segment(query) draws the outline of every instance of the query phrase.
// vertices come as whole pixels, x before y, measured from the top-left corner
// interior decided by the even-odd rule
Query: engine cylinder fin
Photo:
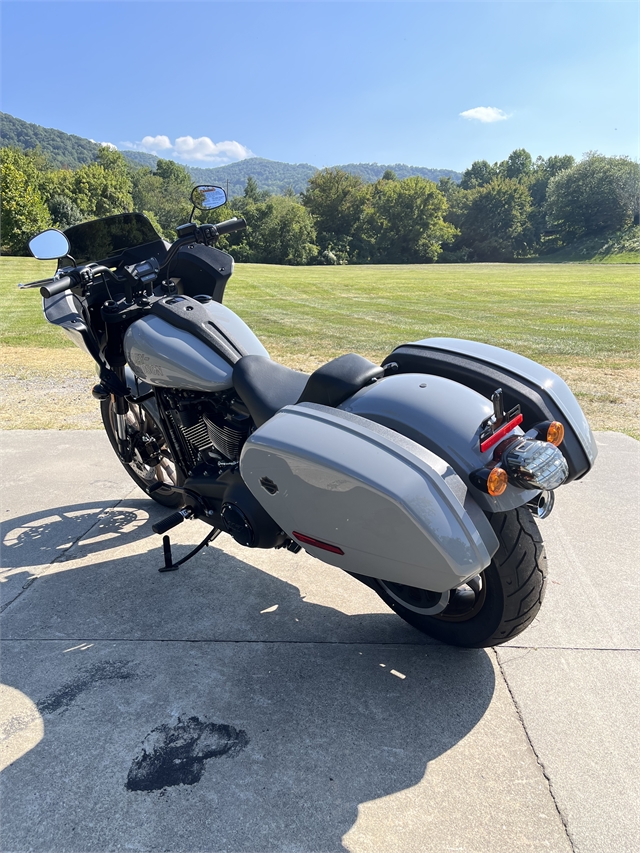
[[[198,423],[190,427],[181,427],[183,434],[188,441],[200,450],[208,449],[214,444],[210,436],[205,421],[201,419]]]
[[[224,425],[222,427],[215,423],[208,417],[204,414],[203,419],[207,428],[209,437],[213,446],[228,459],[233,460],[238,458],[243,443],[246,438],[246,433],[236,430],[231,427]]]

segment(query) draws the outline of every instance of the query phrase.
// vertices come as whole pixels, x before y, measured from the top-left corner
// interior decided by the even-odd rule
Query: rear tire
[[[129,410],[126,417],[127,434],[131,438],[134,449],[134,459],[130,462],[125,461],[121,455],[116,435],[115,418],[115,411],[112,399],[101,401],[101,414],[106,433],[115,452],[126,471],[136,484],[146,493],[150,486],[160,481],[169,485],[180,485],[181,476],[172,454],[159,427],[151,416],[142,406],[129,402]],[[161,488],[147,495],[161,505],[172,508],[180,508],[183,503],[182,496]],[[148,448],[154,448],[155,459],[148,459]]]
[[[537,615],[544,597],[547,572],[546,556],[542,539],[528,507],[523,506],[513,510],[492,515],[489,519],[500,544],[489,566],[476,578],[459,590],[452,590],[450,601],[446,608],[436,615],[421,614],[416,604],[421,600],[425,601],[424,609],[433,608],[433,594],[426,598],[423,591],[395,584],[391,585],[395,595],[391,596],[380,580],[375,582],[376,592],[396,613],[421,632],[451,645],[473,648],[490,647],[509,641],[526,629]],[[406,598],[406,607],[397,599]]]

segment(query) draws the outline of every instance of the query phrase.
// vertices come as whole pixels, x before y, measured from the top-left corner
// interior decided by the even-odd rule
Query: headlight
[[[502,459],[502,466],[507,470],[510,480],[520,487],[528,489],[540,489],[553,490],[562,484],[568,476],[568,465],[561,451],[551,443],[528,439],[523,439],[512,442],[504,453]]]

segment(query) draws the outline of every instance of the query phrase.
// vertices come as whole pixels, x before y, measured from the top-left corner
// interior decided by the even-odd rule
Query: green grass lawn
[[[257,333],[275,360],[309,372],[330,358],[352,350],[379,361],[401,343],[434,336],[474,339],[505,347],[537,360],[559,373],[571,386],[594,429],[615,430],[640,438],[640,383],[638,377],[640,274],[637,266],[602,264],[525,264],[317,267],[296,268],[260,265],[239,265],[228,287],[225,300]],[[29,259],[0,258],[0,292],[4,301],[0,319],[2,373],[9,385],[4,406],[5,421],[10,428],[100,428],[99,418],[86,422],[94,373],[92,360],[73,346],[59,330],[43,321],[38,291],[17,291],[17,283],[51,275],[54,265]],[[71,376],[85,377],[78,381],[85,391],[64,401],[51,394],[51,387],[64,387]]]
[[[637,266],[594,265],[477,264],[467,265],[296,267],[239,264],[227,288],[225,302],[245,320],[275,355],[296,360],[322,360],[353,350],[379,360],[401,343],[433,336],[469,338],[512,349],[542,362],[555,363],[625,366],[638,356],[639,339],[640,275]],[[51,275],[54,265],[27,258],[0,258],[0,291],[4,305],[0,317],[0,342],[6,345],[54,348],[72,346],[58,329],[47,324],[42,316],[38,291],[18,291],[17,283]]]

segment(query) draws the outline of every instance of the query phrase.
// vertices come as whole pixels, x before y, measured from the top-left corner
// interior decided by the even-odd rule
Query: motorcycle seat
[[[257,426],[262,425],[286,405],[302,402],[313,402],[333,407],[337,406],[365,385],[385,374],[383,369],[359,355],[351,353],[337,358],[320,367],[310,375],[291,369],[260,355],[247,355],[237,360],[233,370],[233,382],[235,389],[246,406]]]

